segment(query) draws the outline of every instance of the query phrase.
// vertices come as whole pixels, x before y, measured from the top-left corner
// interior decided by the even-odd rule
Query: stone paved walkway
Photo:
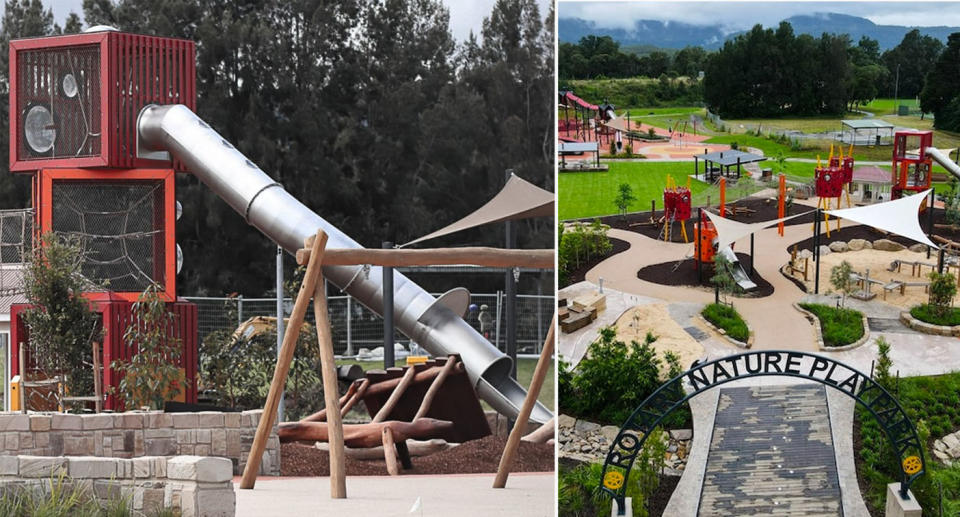
[[[803,384],[790,387],[741,387],[721,389],[700,500],[699,516],[755,515],[842,516],[841,496],[826,396],[823,385]]]

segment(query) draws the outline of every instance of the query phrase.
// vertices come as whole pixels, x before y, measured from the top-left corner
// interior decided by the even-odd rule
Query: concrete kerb
[[[826,346],[823,339],[821,323],[818,317],[813,313],[803,308],[798,301],[792,305],[795,309],[805,315],[810,320],[814,327],[817,342],[818,346],[821,351],[834,352],[854,349],[861,346],[869,341],[870,337],[870,332],[868,320],[866,314],[861,312],[862,320],[862,324],[864,332],[860,339],[853,343],[848,345],[831,347]]]
[[[900,313],[900,321],[906,326],[918,332],[933,335],[960,337],[960,325],[951,326],[936,325],[924,322],[916,318],[908,311],[904,311]]]

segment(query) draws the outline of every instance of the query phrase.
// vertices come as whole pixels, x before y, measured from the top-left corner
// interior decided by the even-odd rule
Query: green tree
[[[953,302],[953,300],[957,293],[956,279],[952,274],[932,272],[929,275],[930,281],[929,290],[929,304],[936,314],[941,317],[945,316],[950,312]]]
[[[875,340],[878,347],[877,363],[874,377],[876,382],[888,391],[893,391],[894,385],[894,379],[890,371],[893,364],[889,354],[891,349],[890,345],[882,335]]]
[[[909,99],[919,95],[924,86],[925,78],[929,72],[935,68],[938,57],[943,49],[943,44],[937,39],[930,36],[922,35],[918,29],[914,29],[905,34],[900,44],[882,54],[881,59],[888,70],[885,95],[892,97],[896,94],[900,99]],[[899,66],[899,75],[897,72]]]
[[[926,75],[925,84],[920,94],[920,104],[922,111],[934,113],[934,126],[941,129],[955,130],[960,129],[960,125],[955,125],[957,118],[954,113],[948,113],[949,106],[960,94],[960,86],[955,78],[960,77],[960,33],[954,33],[949,36],[946,48],[939,56],[935,64]]]
[[[96,289],[82,274],[83,252],[77,241],[49,233],[42,236],[41,245],[25,255],[26,265],[24,272],[24,294],[31,307],[23,313],[29,336],[28,346],[32,357],[44,378],[59,376],[66,378],[66,386],[71,394],[93,394],[92,341],[99,338],[101,330],[98,316],[91,308],[89,302],[79,294]]]
[[[618,194],[614,201],[614,203],[617,207],[621,215],[625,218],[626,213],[630,206],[636,199],[633,193],[631,185],[627,183],[623,183],[618,186]]]
[[[723,255],[718,253],[714,258],[714,274],[710,280],[718,290],[724,303],[728,303],[728,297],[740,293],[742,290],[734,278],[734,264]]]
[[[176,328],[176,315],[168,310],[167,305],[161,294],[162,288],[155,284],[146,289],[133,304],[130,323],[123,335],[124,345],[135,352],[129,359],[114,360],[109,367],[120,373],[120,381],[113,393],[121,399],[128,410],[149,407],[154,410],[163,409],[165,401],[173,400],[178,392],[188,390],[184,371],[180,369],[182,341],[171,334],[171,330]]]
[[[850,278],[852,271],[852,267],[850,263],[845,260],[831,269],[830,278],[830,282],[836,291],[841,293],[841,307],[845,306],[845,297],[852,292],[853,288]]]

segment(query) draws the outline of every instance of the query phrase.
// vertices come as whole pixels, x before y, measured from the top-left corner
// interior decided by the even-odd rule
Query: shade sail
[[[784,221],[811,213],[812,211],[797,214],[782,218],[754,223],[743,223],[722,217],[705,210],[704,212],[713,224],[717,231],[717,250],[721,251],[735,242],[756,232]]]
[[[441,229],[402,245],[404,247],[430,239],[454,233],[481,225],[511,220],[535,217],[554,216],[555,194],[540,188],[515,175],[511,175],[504,187],[491,200],[469,215]]]
[[[935,248],[940,248],[928,239],[919,222],[919,207],[924,200],[929,199],[930,189],[920,193],[895,200],[859,207],[826,211],[827,214],[852,221],[895,234]]]

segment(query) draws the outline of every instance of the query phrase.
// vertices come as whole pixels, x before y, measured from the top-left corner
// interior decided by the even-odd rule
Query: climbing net
[[[32,251],[32,244],[34,211],[30,209],[14,209],[10,210],[0,210],[0,297],[11,297],[23,293],[22,276],[22,264],[26,255]]]
[[[54,232],[78,243],[83,250],[82,273],[91,281],[113,291],[134,292],[142,291],[154,283],[164,283],[164,237],[163,185],[160,181],[123,182],[63,181],[54,183],[52,198]]]

